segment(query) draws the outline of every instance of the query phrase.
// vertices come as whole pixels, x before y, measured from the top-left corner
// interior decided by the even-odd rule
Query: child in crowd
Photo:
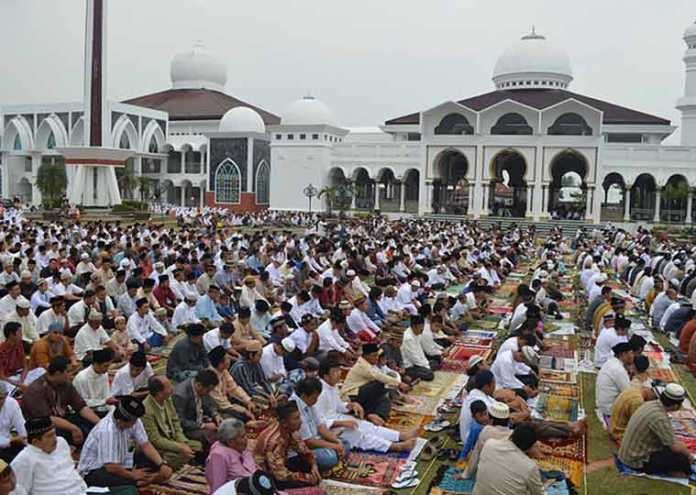
[[[481,432],[484,427],[490,423],[490,418],[486,404],[481,400],[472,401],[470,408],[473,421],[471,423],[467,440],[459,454],[459,459],[466,459],[475,446]]]

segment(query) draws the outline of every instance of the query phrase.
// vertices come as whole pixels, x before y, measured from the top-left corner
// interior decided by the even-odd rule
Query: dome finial
[[[545,40],[545,37],[536,33],[535,25],[532,25],[531,32],[530,34],[526,35],[521,38],[523,40]]]

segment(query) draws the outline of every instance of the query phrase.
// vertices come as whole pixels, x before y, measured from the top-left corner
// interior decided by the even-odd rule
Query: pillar
[[[624,222],[630,222],[630,215],[631,193],[631,189],[630,185],[627,185],[625,189],[624,200]]]
[[[184,148],[182,146],[182,149],[180,153],[181,155],[181,168],[180,172],[182,173],[186,173],[186,152]]]
[[[182,184],[180,187],[180,197],[181,199],[180,203],[182,207],[185,206],[185,197],[186,189],[184,185]]]
[[[589,220],[592,219],[592,201],[594,186],[588,186],[586,190],[586,208],[585,219]]]
[[[40,167],[42,163],[42,159],[41,154],[32,154],[31,158],[32,160],[32,175],[30,179],[32,190],[32,205],[40,205],[42,202],[41,192],[37,185],[37,181],[38,173]]]
[[[549,198],[548,197],[548,189],[549,185],[542,185],[541,204],[540,217],[548,217]]]
[[[525,217],[531,217],[533,209],[532,204],[532,192],[533,188],[528,186],[526,189],[527,200],[526,201],[526,206]]]
[[[374,209],[379,211],[380,207],[380,186],[381,184],[375,181],[374,184]]]
[[[405,181],[401,181],[400,184],[400,202],[399,211],[404,213],[405,209],[405,191],[406,193]]]
[[[655,193],[655,213],[653,221],[656,223],[660,223],[660,219],[661,197],[661,187],[658,186]]]
[[[689,187],[689,193],[688,191],[687,199],[686,214],[685,223],[690,224],[692,223],[692,206],[693,196],[691,191]]]
[[[351,204],[350,209],[355,211],[356,207],[357,191],[354,190],[351,196]]]
[[[474,213],[474,188],[474,184],[470,182],[469,182],[467,188],[468,186],[468,195],[467,210],[467,214],[470,215]]]
[[[481,211],[483,214],[490,215],[490,212],[488,207],[489,199],[488,201],[489,189],[489,184],[483,184],[481,185],[482,189],[482,204]]]

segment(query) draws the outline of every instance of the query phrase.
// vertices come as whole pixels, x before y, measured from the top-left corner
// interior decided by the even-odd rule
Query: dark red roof
[[[499,90],[465,99],[457,102],[475,111],[480,111],[507,99],[513,100],[540,110],[572,98],[603,112],[603,124],[656,125],[671,125],[669,120],[596,99],[559,89],[520,89],[518,90]],[[420,113],[414,113],[386,121],[386,125],[419,124]]]
[[[241,106],[247,106],[258,112],[266,125],[280,124],[280,117],[260,108],[218,91],[205,89],[172,89],[127,100],[122,103],[168,112],[170,121],[185,120],[218,120],[230,109]]]

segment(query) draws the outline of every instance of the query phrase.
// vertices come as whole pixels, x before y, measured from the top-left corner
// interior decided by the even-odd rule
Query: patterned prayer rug
[[[539,441],[537,445],[540,451],[546,456],[552,456],[580,461],[585,462],[586,459],[585,438],[567,438],[565,439],[556,439]]]
[[[488,308],[488,312],[493,315],[505,315],[511,313],[512,313],[512,307],[508,306],[491,306]]]
[[[672,424],[675,435],[686,437],[696,438],[696,416],[693,411],[687,410],[681,410],[670,414]]]
[[[445,468],[444,472],[440,475],[439,471],[437,476],[441,478],[436,487],[448,494],[472,494],[475,483],[475,477],[470,479],[459,479],[454,477],[464,471],[456,467],[452,467],[442,466],[441,469]]]
[[[154,495],[185,495],[194,494],[206,495],[209,493],[207,481],[202,467],[186,465],[179,470],[167,483],[159,485],[149,485],[143,492],[147,491]]]
[[[539,392],[564,397],[579,398],[579,390],[577,386],[569,384],[557,383],[544,383],[539,385]]]
[[[497,328],[498,324],[498,320],[482,320],[476,322],[475,325],[478,328],[489,330]]]
[[[384,491],[380,488],[373,488],[348,484],[330,480],[323,480],[321,485],[327,495],[359,495],[367,493],[378,493],[380,494]]]
[[[539,380],[542,382],[565,383],[570,384],[575,384],[577,380],[576,374],[566,371],[551,370],[545,369],[541,369],[539,372]]]
[[[385,456],[378,456],[355,452],[351,452],[345,460],[330,473],[329,478],[338,481],[354,484],[388,488],[394,481],[398,475],[400,468],[407,461],[404,459],[397,459]]]
[[[677,382],[678,380],[674,372],[669,368],[652,368],[652,367],[648,369],[648,374],[651,378],[660,380],[666,383]]]
[[[451,395],[458,393],[465,384],[468,378],[467,376],[460,373],[455,373],[443,371],[436,371],[434,380],[430,382],[420,382],[407,395],[410,403],[406,404],[394,404],[393,410],[425,415],[434,415],[440,402]]]
[[[326,490],[320,486],[314,487],[308,487],[292,489],[287,489],[282,492],[286,495],[326,495]]]
[[[572,422],[577,420],[578,414],[578,400],[571,398],[541,393],[538,397],[536,405],[537,412],[546,420],[561,421],[568,421]]]
[[[417,427],[421,427],[431,421],[433,417],[431,416],[427,416],[395,410],[390,413],[389,419],[386,424],[386,427],[401,432],[407,432]]]
[[[489,337],[484,337],[473,335],[465,335],[458,337],[456,342],[450,353],[450,356],[456,349],[457,345],[470,346],[479,347],[490,348],[494,339]]]
[[[573,483],[577,487],[582,485],[584,477],[584,462],[575,460],[552,456],[544,459],[535,460],[541,469],[546,470],[555,470],[562,471]]]
[[[696,454],[696,437],[675,436],[677,437],[675,438],[683,443],[684,443],[691,454]]]
[[[464,337],[474,337],[494,339],[497,337],[497,332],[493,331],[475,330],[469,329],[461,335]]]

